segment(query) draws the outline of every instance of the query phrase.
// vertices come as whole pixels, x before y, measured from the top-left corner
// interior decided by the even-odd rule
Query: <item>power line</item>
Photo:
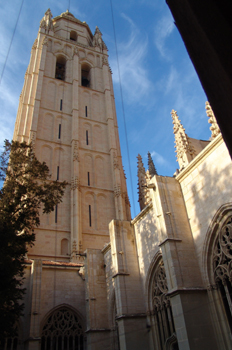
[[[22,0],[18,16],[16,22],[12,37],[10,43],[6,57],[3,67],[0,79],[0,85],[3,77],[4,72],[8,59],[9,54],[12,44],[16,30],[18,22],[20,17],[23,4],[24,0]]]
[[[111,7],[112,21],[113,25],[114,37],[116,52],[117,63],[118,69],[119,79],[120,91],[122,107],[123,115],[124,126],[126,142],[127,154],[128,161],[129,167],[129,172],[131,188],[132,195],[133,209],[134,217],[136,216],[135,213],[135,204],[133,190],[133,184],[131,172],[131,167],[129,149],[127,133],[127,130],[125,116],[124,104],[122,88],[121,78],[119,61],[117,45],[116,35],[114,19],[113,11],[112,0],[110,0]]]

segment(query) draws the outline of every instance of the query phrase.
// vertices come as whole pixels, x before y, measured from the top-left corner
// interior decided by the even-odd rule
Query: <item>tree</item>
[[[22,301],[25,290],[22,286],[23,282],[25,256],[29,246],[33,245],[35,239],[34,228],[39,226],[40,222],[40,217],[39,215],[41,208],[43,213],[49,213],[54,210],[55,206],[62,201],[62,197],[67,183],[65,182],[52,181],[49,173],[49,169],[45,162],[41,163],[34,154],[32,145],[15,141],[10,142],[5,140],[4,150],[0,157],[0,180],[4,181],[3,187],[0,191],[0,279],[1,283],[0,292],[0,348],[5,337],[12,335],[15,324],[22,313],[24,306]]]

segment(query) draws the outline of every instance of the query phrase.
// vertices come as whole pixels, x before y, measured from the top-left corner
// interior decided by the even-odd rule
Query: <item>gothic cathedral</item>
[[[26,290],[24,315],[19,322],[17,339],[6,340],[6,349],[51,350],[135,350],[139,349],[158,350],[174,349],[187,350],[228,350],[232,348],[231,336],[232,332],[232,241],[231,160],[209,103],[205,105],[211,126],[212,136],[210,142],[189,138],[176,112],[172,111],[177,157],[180,167],[173,177],[159,176],[149,153],[149,170],[145,170],[141,156],[138,156],[138,176],[140,213],[131,221],[130,207],[121,156],[111,72],[108,62],[107,49],[98,26],[93,35],[88,25],[80,21],[67,11],[52,19],[52,12],[48,9],[40,23],[38,35],[32,48],[31,57],[20,99],[13,140],[31,142],[39,160],[47,162],[53,179],[69,182],[63,200],[50,215],[41,215],[41,226],[35,230],[36,240],[25,261],[25,286]]]

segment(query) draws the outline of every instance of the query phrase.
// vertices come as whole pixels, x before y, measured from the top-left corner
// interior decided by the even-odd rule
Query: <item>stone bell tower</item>
[[[130,220],[130,207],[121,157],[111,72],[108,62],[107,48],[102,38],[102,34],[97,26],[93,36],[88,24],[77,19],[68,11],[52,19],[52,12],[48,9],[40,23],[38,35],[32,47],[30,63],[26,72],[24,86],[21,94],[14,134],[14,140],[32,142],[37,157],[48,164],[53,179],[66,180],[69,184],[66,189],[62,204],[56,207],[53,213],[47,216],[41,216],[41,225],[36,231],[36,244],[28,253],[29,258],[55,259],[65,261],[77,261],[86,248],[92,248],[101,249],[109,240],[108,224],[113,219]]]

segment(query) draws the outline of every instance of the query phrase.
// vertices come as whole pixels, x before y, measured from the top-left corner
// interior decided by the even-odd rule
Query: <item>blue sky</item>
[[[147,170],[147,152],[150,151],[159,175],[172,176],[178,166],[175,155],[173,129],[171,115],[171,109],[176,110],[187,133],[191,137],[208,140],[210,136],[209,126],[205,110],[206,97],[185,48],[165,0],[142,0],[132,1],[112,0],[113,6],[120,71],[130,157],[134,199],[133,203],[124,129],[121,97],[110,1],[102,0],[95,1],[91,0],[79,1],[70,0],[70,12],[77,18],[88,23],[93,33],[97,24],[100,29],[109,51],[109,60],[113,75],[114,88],[123,162],[127,178],[128,191],[132,208],[132,217],[139,213],[137,189],[137,156],[140,152]],[[69,1],[46,0],[40,1],[34,1],[24,0],[22,10],[0,87],[0,106],[1,112],[0,145],[5,138],[12,139],[19,97],[23,85],[25,72],[29,63],[31,47],[37,35],[40,21],[46,10],[50,8],[54,17],[65,11],[69,5]],[[5,60],[21,4],[21,1],[9,0],[1,4],[0,15],[0,75]]]

